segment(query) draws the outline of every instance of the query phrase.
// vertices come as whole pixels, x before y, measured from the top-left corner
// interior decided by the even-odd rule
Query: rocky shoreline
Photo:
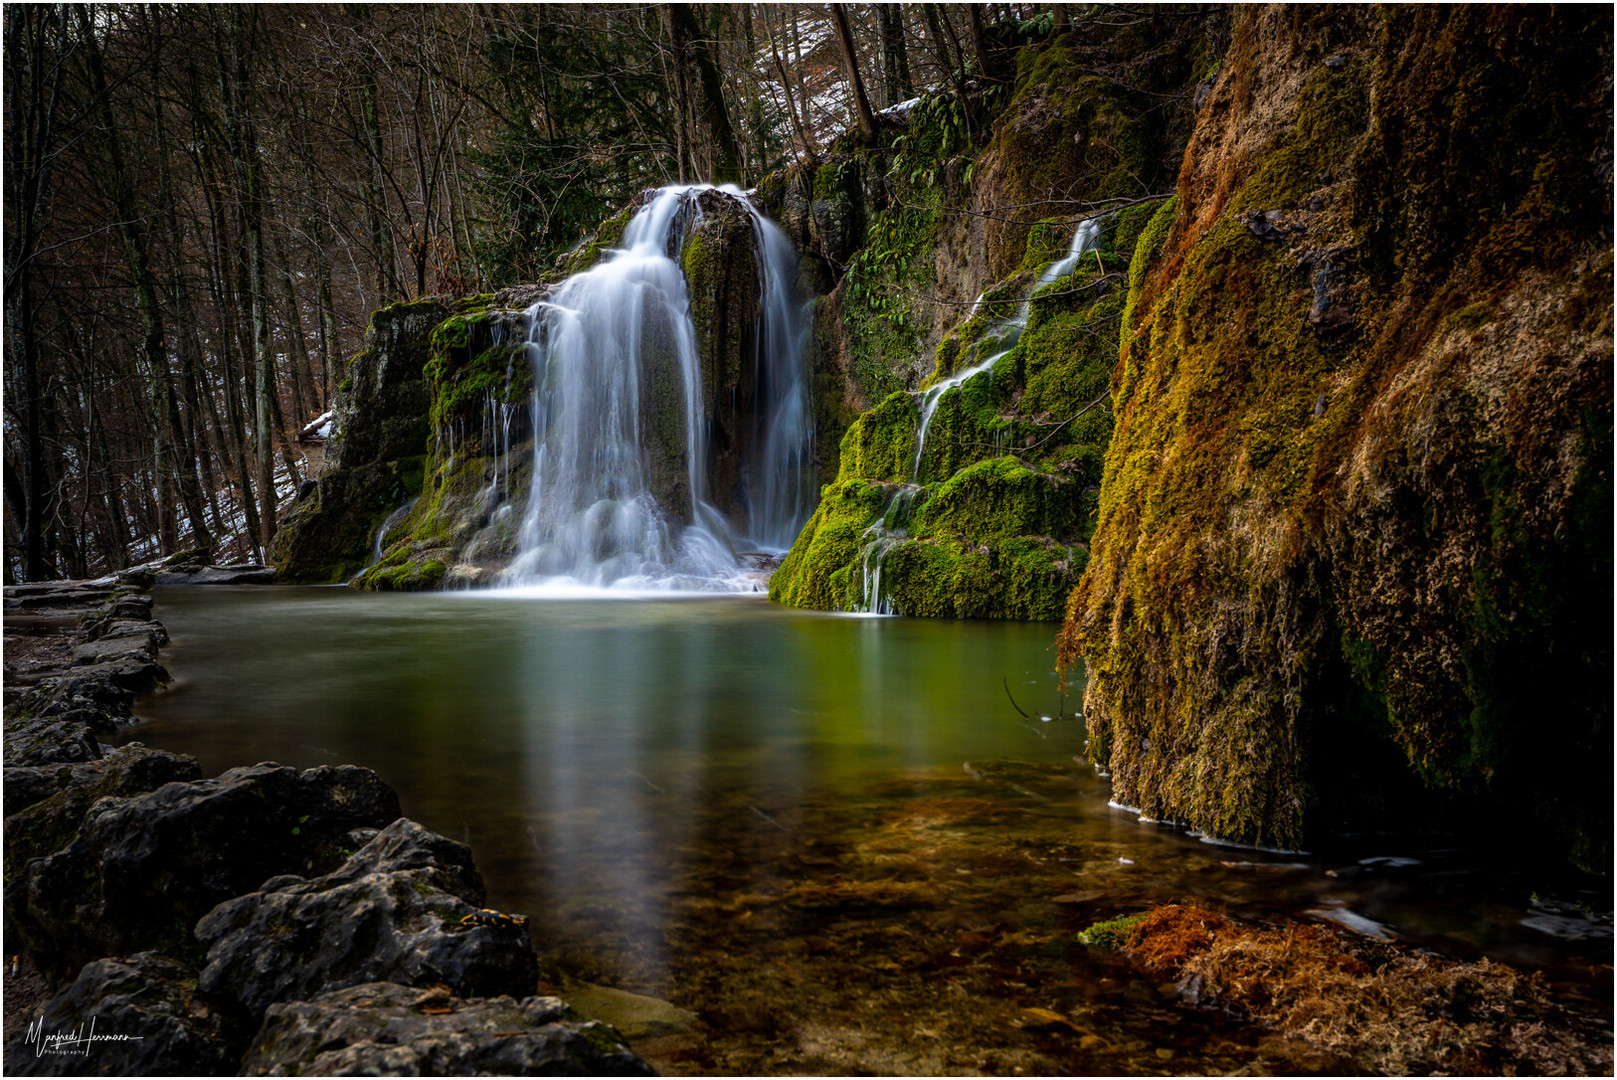
[[[39,583],[5,589],[5,918],[14,953],[6,968],[5,1067],[13,1075],[275,1074],[523,1074],[648,1075],[653,1070],[604,1022],[580,1020],[560,998],[538,995],[539,965],[523,919],[486,912],[484,882],[468,848],[402,816],[397,795],[373,771],[349,765],[298,770],[266,761],[204,779],[194,758],[132,744],[109,750],[96,738],[132,721],[134,695],[170,681],[156,654],[168,638],[143,591],[154,583],[251,583],[259,567],[209,567],[172,562],[95,581]]]

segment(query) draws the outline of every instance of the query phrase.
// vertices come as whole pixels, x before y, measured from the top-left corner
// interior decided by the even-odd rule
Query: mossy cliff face
[[[350,361],[333,406],[332,431],[321,476],[306,486],[280,525],[269,554],[280,581],[329,583],[343,581],[370,562],[369,548],[377,528],[397,506],[420,491],[429,450],[431,397],[423,369],[429,355],[428,335],[451,311],[436,299],[390,306],[374,313],[361,349]]]
[[[1198,117],[1169,219],[1151,221],[1137,243],[1112,394],[1117,414],[1087,571],[1067,610],[1062,658],[1086,661],[1090,755],[1110,768],[1117,800],[1232,840],[1298,847],[1312,828],[1397,810],[1424,788],[1477,799],[1540,825],[1581,865],[1610,872],[1611,628],[1611,29],[1606,16],[1567,9],[1269,8],[1239,11],[1228,58]]]
[[[752,455],[758,397],[756,354],[761,278],[749,212],[733,199],[713,190],[698,197],[699,213],[689,226],[680,258],[687,284],[702,365],[703,413],[708,422],[709,444],[708,478],[715,505],[740,529],[745,529],[745,493],[744,464]],[[681,422],[677,440],[669,446],[668,460],[677,465],[680,481],[685,475],[685,436]],[[673,396],[670,408],[657,410],[682,422],[682,410]],[[669,386],[677,396],[681,384],[675,381]]]
[[[886,610],[918,616],[1057,620],[1085,562],[1098,494],[1102,457],[1113,427],[1106,387],[1117,356],[1116,327],[1125,295],[1120,285],[1127,259],[1112,246],[1117,236],[1132,240],[1144,218],[1138,214],[1113,218],[1098,248],[1070,273],[1035,293],[1016,344],[983,370],[933,396],[896,391],[849,426],[841,442],[839,477],[823,491],[820,507],[771,581],[771,598],[791,605],[836,610]],[[983,364],[1001,350],[1022,298],[1037,282],[1021,273],[1001,289],[1010,299],[959,326],[938,350],[938,375]],[[922,418],[929,405],[932,412],[922,440]]]
[[[924,99],[908,116],[906,131],[881,150],[861,150],[785,176],[775,197],[788,209],[809,187],[865,225],[863,242],[852,254],[821,253],[836,286],[820,303],[818,378],[844,390],[834,404],[858,419],[821,432],[822,445],[838,439],[837,469],[817,512],[771,582],[771,597],[786,604],[840,610],[894,610],[908,615],[1056,619],[1087,560],[1103,457],[1113,426],[1107,398],[1131,253],[1164,198],[1189,129],[1194,84],[1216,60],[1223,19],[1142,20],[1128,35],[1099,27],[1065,33],[1019,51],[1016,77],[987,132],[975,131],[949,96]],[[1030,300],[1022,333],[1020,308],[1039,285],[1040,271],[1066,254],[1078,223],[1089,217],[1103,224],[1098,250]],[[991,366],[931,400],[925,390],[1002,354]],[[883,203],[854,206],[879,175]],[[797,238],[812,250],[824,238],[805,225]]]
[[[424,373],[429,387],[431,436],[423,483],[413,501],[401,501],[384,532],[375,538],[367,567],[350,582],[356,587],[376,590],[415,591],[490,580],[516,554],[519,522],[512,499],[525,491],[531,474],[533,366],[526,346],[527,314],[513,305],[537,299],[537,291],[470,297],[453,305],[451,316],[430,330]]]

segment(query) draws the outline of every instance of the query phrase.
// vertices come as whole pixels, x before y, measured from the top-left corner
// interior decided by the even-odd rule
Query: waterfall
[[[1084,254],[1096,248],[1101,229],[1101,221],[1098,217],[1085,220],[1078,225],[1068,251],[1064,257],[1049,264],[1042,270],[1028,296],[1021,301],[1011,317],[992,322],[977,340],[979,355],[987,354],[986,359],[929,387],[923,392],[920,419],[911,474],[912,482],[919,482],[919,473],[928,429],[943,395],[994,364],[1014,348],[1027,324],[1032,294],[1073,271]],[[970,311],[973,316],[980,308],[983,298],[979,296]]]
[[[921,487],[919,475],[928,429],[944,394],[991,366],[1015,347],[1028,321],[1031,295],[1075,270],[1082,257],[1097,246],[1101,228],[1101,218],[1086,219],[1078,225],[1066,255],[1044,267],[1026,298],[1020,301],[1012,317],[993,321],[975,341],[980,355],[987,354],[984,360],[928,387],[922,394],[921,412],[911,473],[911,483],[900,488],[884,511],[883,516],[866,529],[860,540],[861,612],[872,614],[896,614],[892,600],[881,590],[882,568],[886,555],[909,535],[897,522],[907,517]],[[967,318],[976,316],[984,300],[979,294]]]
[[[718,189],[749,211],[760,280],[760,313],[754,336],[754,402],[750,453],[743,465],[737,522],[718,510],[708,480],[710,432],[707,399],[687,285],[678,260],[688,230],[702,215],[697,197],[712,187],[670,186],[652,193],[601,263],[562,282],[528,312],[528,352],[534,365],[532,484],[519,537],[520,553],[503,576],[507,584],[553,584],[672,589],[757,589],[737,555],[737,546],[788,546],[812,509],[809,471],[812,437],[804,360],[807,320],[794,295],[798,262],[787,238],[734,187]]]

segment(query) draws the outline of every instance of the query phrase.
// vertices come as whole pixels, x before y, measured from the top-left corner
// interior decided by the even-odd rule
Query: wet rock
[[[272,584],[276,578],[274,569],[258,564],[235,564],[224,566],[199,565],[195,566],[180,566],[158,571],[155,576],[156,585],[249,585]]]
[[[381,831],[336,871],[312,880],[289,876],[264,882],[261,890],[220,904],[197,924],[196,935],[207,949],[207,964],[200,979],[203,990],[235,1001],[249,1016],[262,1016],[272,1004],[361,983],[383,981],[426,987],[443,983],[462,996],[523,995],[535,987],[539,970],[524,927],[465,926],[459,921],[484,903],[484,885],[468,848],[402,818]]]
[[[229,1036],[224,1016],[196,992],[196,970],[180,962],[148,951],[125,959],[100,959],[85,966],[71,984],[48,1003],[32,1030],[7,1047],[6,1070],[10,1075],[71,1076],[217,1075],[235,1073],[240,1044]],[[86,1045],[50,1044],[49,1035],[95,1035],[97,1041]]]
[[[497,997],[481,1001],[438,996],[424,1001],[420,990],[385,982],[361,985],[323,995],[311,1001],[271,1006],[242,1066],[243,1075],[653,1075],[651,1068],[627,1048],[610,1028],[598,1022],[577,1023],[559,999],[547,997]]]
[[[1312,300],[1308,317],[1310,324],[1322,332],[1338,330],[1353,324],[1356,307],[1348,264],[1352,254],[1352,248],[1340,246],[1307,253],[1299,261],[1298,266],[1309,273],[1312,290]]]
[[[376,531],[390,511],[418,492],[422,466],[428,451],[430,390],[422,369],[431,356],[429,333],[452,313],[450,307],[436,299],[394,304],[374,313],[360,351],[353,359],[333,403],[332,427],[315,493],[297,501],[281,522],[267,558],[283,581],[343,582],[372,561],[370,547]]]
[[[86,812],[98,799],[108,796],[129,796],[153,791],[167,783],[199,780],[201,771],[195,759],[133,743],[113,750],[101,759],[73,764],[41,767],[9,767],[4,770],[5,848],[8,865],[13,868],[59,849],[73,838]]]
[[[229,770],[217,778],[165,785],[145,795],[103,798],[91,805],[70,842],[52,854],[31,860],[6,881],[5,904],[8,926],[20,944],[56,967],[70,969],[97,957],[150,948],[191,949],[191,929],[197,919],[222,901],[247,893],[275,874],[322,872],[340,863],[348,831],[358,827],[383,825],[399,816],[397,796],[372,772],[349,765],[301,772],[271,763]]]
[[[100,745],[91,726],[76,716],[33,720],[7,732],[5,742],[5,760],[7,765],[44,766],[82,762],[94,760],[101,755]],[[93,712],[89,716],[99,720],[102,714]]]
[[[163,626],[151,619],[151,598],[137,593],[118,576],[90,582],[47,582],[8,587],[5,591],[7,647],[4,764],[37,767],[89,761],[102,756],[97,736],[130,721],[134,695],[167,684],[168,674],[157,662],[158,648],[169,640]]]

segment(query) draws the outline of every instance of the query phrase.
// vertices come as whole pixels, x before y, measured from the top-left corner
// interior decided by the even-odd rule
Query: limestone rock
[[[54,965],[70,969],[96,957],[154,947],[188,947],[193,923],[220,902],[253,890],[271,876],[291,872],[318,873],[338,863],[350,829],[384,825],[400,816],[397,796],[372,771],[349,766],[312,769],[300,774],[292,768],[266,763],[227,771],[217,778],[168,784],[144,795],[102,798],[89,808],[71,841],[53,853],[10,869],[5,895],[7,927],[22,945]]]
[[[209,951],[200,984],[205,991],[232,1000],[251,1016],[261,1016],[272,1004],[364,982],[385,981],[425,987],[443,983],[462,996],[525,994],[537,983],[538,967],[524,927],[463,926],[459,920],[483,904],[484,885],[468,848],[402,818],[381,831],[335,872],[310,880],[289,876],[266,881],[261,890],[220,904],[197,925],[197,936]]]
[[[6,1070],[10,1075],[79,1076],[217,1075],[234,1073],[240,1049],[230,1037],[226,1018],[196,992],[196,971],[183,963],[149,952],[122,959],[100,959],[85,966],[74,981],[48,1003],[31,1033],[13,1041],[6,1054]],[[55,1053],[43,1036],[76,1033],[98,1040],[83,1046],[58,1045]]]
[[[478,1001],[439,996],[423,1003],[420,990],[380,981],[327,993],[311,1001],[271,1006],[242,1066],[242,1075],[616,1075],[653,1076],[651,1068],[629,1050],[609,1027],[598,1022],[577,1023],[558,998],[529,996],[519,999],[503,996]]]

